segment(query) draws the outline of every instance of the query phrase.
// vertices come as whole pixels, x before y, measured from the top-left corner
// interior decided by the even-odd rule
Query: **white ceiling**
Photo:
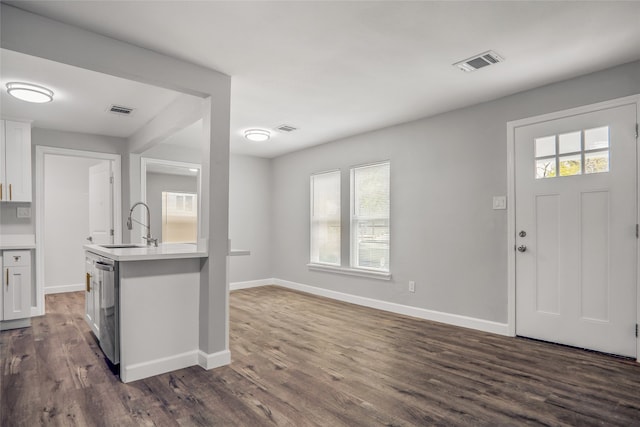
[[[33,120],[32,127],[106,135],[124,138],[128,137],[145,124],[181,94],[176,92],[39,58],[7,50],[2,48],[0,52],[1,70],[0,81],[3,88],[9,81],[25,81],[45,86],[54,92],[54,102],[43,104],[33,104],[15,99],[3,89],[0,94],[2,117]],[[107,111],[112,104],[135,108],[131,116],[116,115]]]
[[[439,2],[361,1],[339,2],[317,1],[284,2],[182,1],[26,1],[6,3],[43,15],[232,75],[231,142],[232,152],[270,157],[336,139],[478,103],[564,79],[640,59],[640,2]],[[505,62],[471,73],[463,73],[450,64],[491,49],[506,58]],[[300,128],[291,134],[275,133],[268,143],[250,143],[241,136],[246,128],[272,128],[285,123]],[[145,96],[169,96],[142,92],[129,103],[145,106]],[[121,135],[124,129],[95,129],[95,133]],[[54,86],[58,83],[40,80],[41,84]],[[3,55],[3,81],[6,66]]]

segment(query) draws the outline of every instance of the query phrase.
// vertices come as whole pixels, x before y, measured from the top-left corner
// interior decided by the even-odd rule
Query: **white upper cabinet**
[[[27,202],[32,202],[31,159],[31,128],[30,123],[23,122],[7,121],[1,121],[0,138],[0,201]]]

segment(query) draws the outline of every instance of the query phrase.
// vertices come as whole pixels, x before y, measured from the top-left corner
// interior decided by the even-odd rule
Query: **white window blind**
[[[311,176],[311,249],[310,262],[315,263],[334,265],[340,265],[341,261],[340,243],[341,239],[340,204],[340,171],[332,171]]]
[[[356,268],[368,269],[389,272],[390,212],[390,162],[376,164],[352,168],[351,173],[352,204],[351,217],[351,267]]]
[[[163,243],[172,243],[197,242],[197,194],[176,192],[168,192],[162,191],[162,234],[161,238]]]

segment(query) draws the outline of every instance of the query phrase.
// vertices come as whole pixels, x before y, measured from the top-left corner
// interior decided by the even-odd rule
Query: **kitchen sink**
[[[145,247],[145,246],[137,244],[108,244],[104,245],[98,245],[101,247],[108,249],[117,249],[136,248],[141,248]]]

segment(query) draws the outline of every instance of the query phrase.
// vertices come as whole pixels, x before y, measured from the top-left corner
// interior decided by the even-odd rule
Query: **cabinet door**
[[[31,301],[30,302],[31,278],[30,266],[22,266],[18,267],[5,267],[5,281],[3,289],[4,320],[9,320],[26,318],[30,317]]]
[[[6,185],[5,164],[6,160],[5,151],[5,121],[0,119],[0,201],[8,200],[8,193],[6,193],[8,186]]]
[[[86,283],[85,296],[85,320],[95,335],[99,338],[99,302],[98,300],[99,296],[97,279],[96,275],[96,271],[93,265],[93,259],[86,257],[86,275],[85,279]]]
[[[3,260],[1,255],[0,257],[0,271],[4,272],[3,273],[3,277],[1,281],[0,279],[0,283],[2,286],[2,291],[0,291],[0,321],[4,320],[4,295],[5,283],[4,283],[6,275],[4,273],[5,271],[3,267]]]
[[[93,301],[93,318],[92,316],[93,323],[90,325],[96,336],[99,338],[100,334],[100,293],[98,272],[95,268],[93,273],[91,281],[91,297]]]
[[[85,268],[86,272],[85,281],[85,320],[90,327],[91,327],[93,323],[94,311],[93,298],[91,298],[92,294],[91,293],[93,270],[93,262],[88,256],[85,260]]]
[[[5,121],[4,126],[5,142],[4,158],[5,180],[3,184],[3,201],[32,202],[31,167],[31,129],[29,123],[19,122]]]

